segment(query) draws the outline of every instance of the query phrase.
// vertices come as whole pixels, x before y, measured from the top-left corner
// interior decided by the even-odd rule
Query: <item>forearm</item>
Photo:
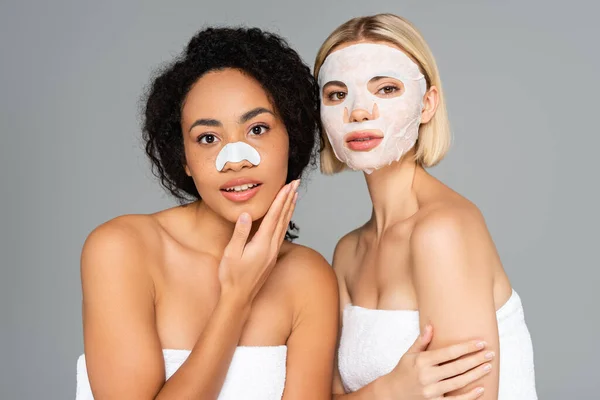
[[[187,359],[178,370],[165,384],[155,398],[159,400],[189,398],[200,399],[216,399],[220,392],[244,325],[249,315],[249,304],[231,297],[221,297],[206,326]]]
[[[389,395],[385,388],[384,380],[387,375],[384,375],[369,384],[354,392],[346,394],[333,394],[332,399],[333,400],[385,400],[389,398]]]

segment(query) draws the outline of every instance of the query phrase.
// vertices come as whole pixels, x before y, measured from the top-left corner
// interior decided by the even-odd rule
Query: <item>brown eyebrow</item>
[[[402,80],[391,76],[376,76],[372,78],[371,78],[368,83],[376,83],[381,80],[387,79],[391,79],[399,82],[403,84],[404,84]]]
[[[189,129],[190,132],[194,127],[199,126],[218,127],[222,127],[222,123],[219,121],[215,119],[198,119],[193,123]]]
[[[274,116],[273,112],[263,107],[258,107],[249,111],[248,111],[241,116],[238,123],[242,124],[263,113],[268,113]],[[189,129],[190,132],[194,127],[198,126],[217,127],[222,127],[223,125],[219,120],[213,119],[198,119],[193,123]]]
[[[345,86],[347,85],[340,81],[329,81],[324,85],[323,90],[324,90],[329,86],[338,86],[347,87]]]
[[[258,107],[256,108],[251,110],[245,113],[240,117],[239,121],[240,125],[263,113],[267,113],[272,115],[274,116],[273,112],[263,107]]]
[[[384,76],[375,76],[369,80],[369,83],[372,83],[377,82],[384,79],[390,78],[392,77]],[[396,78],[391,78],[394,79]]]

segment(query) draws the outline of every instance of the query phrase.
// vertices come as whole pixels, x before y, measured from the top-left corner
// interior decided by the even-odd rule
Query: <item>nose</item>
[[[372,120],[377,118],[378,111],[377,104],[374,103],[372,113],[363,107],[357,107],[353,109],[348,117],[348,108],[345,109],[345,114],[344,119],[349,122],[362,122]]]
[[[349,118],[349,122],[360,122],[367,121],[372,119],[372,115],[367,110],[363,109],[354,109],[350,115]]]
[[[245,168],[252,168],[253,164],[249,162],[250,161],[243,159],[245,160],[243,160],[239,162],[232,162],[228,161],[224,166],[221,172],[231,171],[236,172],[238,172]]]

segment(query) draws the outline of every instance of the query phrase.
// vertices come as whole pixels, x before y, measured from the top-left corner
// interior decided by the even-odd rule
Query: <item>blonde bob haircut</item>
[[[441,161],[449,148],[451,140],[449,122],[439,72],[434,58],[425,40],[415,27],[408,21],[403,18],[393,14],[378,14],[378,15],[354,18],[339,26],[325,41],[318,52],[314,67],[314,75],[318,79],[320,69],[327,56],[338,46],[345,43],[361,41],[387,42],[398,46],[416,61],[425,77],[428,90],[432,85],[437,88],[439,95],[439,101],[437,109],[433,117],[428,123],[419,125],[419,136],[416,144],[415,161],[424,167],[432,167]],[[321,136],[320,167],[322,172],[326,174],[334,174],[345,169],[346,165],[336,158],[326,134],[322,129]]]

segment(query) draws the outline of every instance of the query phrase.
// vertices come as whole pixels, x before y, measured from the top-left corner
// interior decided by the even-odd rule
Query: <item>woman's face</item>
[[[261,85],[253,78],[236,69],[226,69],[206,73],[193,85],[184,102],[181,123],[184,140],[185,162],[186,173],[191,176],[202,199],[211,209],[231,222],[235,222],[242,212],[248,212],[254,221],[264,216],[278,192],[284,184],[287,175],[289,142],[286,128]],[[239,150],[243,147],[247,150],[237,151],[237,157],[226,150],[218,159],[227,161],[217,169],[217,157],[226,144],[236,143],[235,148]],[[261,156],[256,166],[249,161],[257,162],[255,158],[239,160],[252,148]]]
[[[399,48],[388,43],[354,42],[342,45],[334,49],[326,58],[319,73],[319,83],[321,90],[321,117],[325,131],[337,158],[355,170],[362,170],[368,173],[397,161],[414,146],[417,139],[426,88],[426,81],[417,64]]]

